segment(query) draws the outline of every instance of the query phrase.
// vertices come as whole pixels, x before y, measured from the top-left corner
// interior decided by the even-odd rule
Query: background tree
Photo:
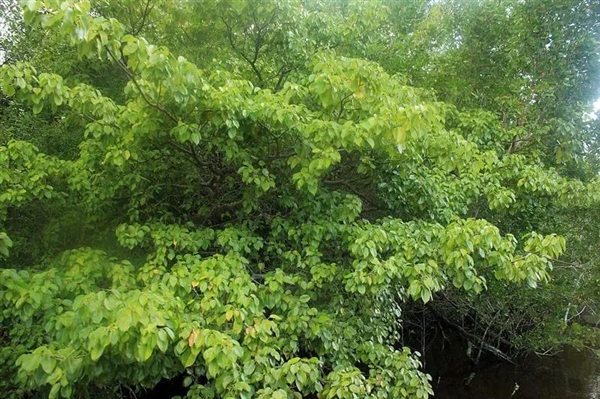
[[[504,356],[497,341],[507,346],[537,347],[566,341],[594,342],[593,331],[577,328],[560,336],[551,326],[558,316],[570,323],[582,303],[594,310],[596,255],[588,249],[598,233],[592,220],[600,195],[595,148],[597,123],[583,113],[594,97],[591,77],[598,68],[595,3],[577,2],[414,2],[292,1],[124,1],[23,1],[23,22],[17,14],[7,17],[14,26],[0,74],[3,112],[0,154],[1,341],[2,388],[15,397],[28,393],[58,396],[114,395],[153,386],[162,379],[184,375],[189,397],[427,397],[433,392],[416,354],[401,344],[402,321],[416,301],[429,304],[432,314],[462,328],[464,334],[480,340],[481,346]],[[531,290],[549,280],[552,263],[565,252],[565,240],[556,231],[574,239],[554,286]],[[542,311],[558,291],[564,301]],[[41,43],[25,53],[22,43]],[[575,88],[561,87],[568,77]]]

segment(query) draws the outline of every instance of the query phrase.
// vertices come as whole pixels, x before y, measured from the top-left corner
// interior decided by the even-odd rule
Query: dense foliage
[[[122,396],[182,375],[190,398],[294,398],[427,397],[433,393],[417,353],[403,346],[400,331],[413,303],[425,303],[441,320],[462,325],[465,335],[505,341],[508,346],[540,349],[567,342],[593,346],[596,330],[575,324],[583,314],[593,316],[598,293],[598,122],[589,115],[600,76],[599,3],[587,0],[480,1],[210,0],[84,1],[28,0],[19,7],[7,1],[0,84],[0,386],[9,396],[46,395],[53,397]]]

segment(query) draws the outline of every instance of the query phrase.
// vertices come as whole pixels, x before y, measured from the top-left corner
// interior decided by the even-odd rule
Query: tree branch
[[[142,30],[144,27],[147,18],[154,7],[154,6],[150,7],[152,0],[147,0],[142,16],[139,28],[135,29],[134,30],[132,34],[133,36],[137,36]]]
[[[179,122],[178,118],[176,117],[163,107],[160,104],[151,102],[140,86],[132,71],[130,71],[126,64],[121,59],[117,59],[110,49],[111,48],[106,47],[107,52],[110,56],[115,62],[127,75],[131,79],[137,90],[142,97],[145,102],[151,107],[156,109],[167,116],[173,121],[177,123]]]

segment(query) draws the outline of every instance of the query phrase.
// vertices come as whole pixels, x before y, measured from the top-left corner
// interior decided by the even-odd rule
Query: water
[[[463,347],[457,345],[452,350],[447,348],[436,356],[428,355],[426,366],[433,378],[433,385],[436,399],[600,399],[600,360],[589,351],[579,351],[568,347],[554,356],[545,356],[541,357],[532,354],[520,359],[514,364],[486,359],[475,365],[462,351]]]

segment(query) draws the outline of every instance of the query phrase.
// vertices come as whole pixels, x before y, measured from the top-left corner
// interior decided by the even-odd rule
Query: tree
[[[26,128],[3,133],[0,153],[0,220],[5,221],[0,237],[0,254],[5,262],[0,283],[2,333],[1,370],[6,389],[17,397],[27,391],[67,397],[100,393],[113,396],[124,387],[152,387],[161,379],[185,374],[190,397],[427,397],[433,392],[417,355],[398,343],[402,304],[414,301],[430,302],[436,294],[454,287],[465,299],[483,292],[488,286],[527,283],[531,288],[548,281],[552,264],[565,250],[565,239],[552,233],[543,235],[512,222],[538,197],[546,207],[593,208],[600,198],[600,182],[547,167],[537,156],[510,150],[515,126],[502,123],[491,104],[488,111],[467,109],[449,94],[444,103],[429,89],[408,85],[408,79],[367,59],[390,43],[386,36],[408,34],[393,30],[394,7],[343,1],[144,2],[23,1],[24,21],[40,31],[52,31],[50,43],[60,49],[44,63],[45,48],[2,66],[0,80],[10,116],[32,110],[32,126],[55,126],[44,143]],[[413,3],[415,21],[434,16],[435,5],[422,8]],[[78,151],[60,147],[48,152],[54,139],[78,143]],[[364,29],[357,32],[341,22],[349,17]],[[140,33],[175,49],[149,43]],[[53,74],[48,67],[62,69],[67,75]],[[419,62],[428,63],[429,56],[421,52]],[[193,17],[201,6],[205,19]],[[29,246],[40,250],[26,255]]]

